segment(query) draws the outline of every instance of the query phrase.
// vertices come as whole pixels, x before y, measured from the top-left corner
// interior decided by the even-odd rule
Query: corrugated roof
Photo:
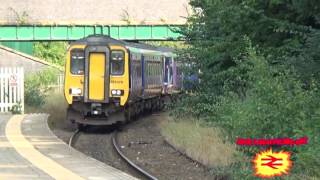
[[[4,50],[6,51],[14,54],[25,58],[30,60],[33,61],[49,66],[55,68],[59,70],[62,70],[63,68],[59,66],[53,64],[46,61],[33,56],[31,56],[27,54],[20,52],[10,48],[0,45],[0,50]]]

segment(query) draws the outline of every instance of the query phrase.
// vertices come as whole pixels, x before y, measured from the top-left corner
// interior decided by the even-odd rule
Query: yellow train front
[[[90,36],[88,37],[71,43],[68,50],[65,71],[65,97],[69,105],[67,112],[67,119],[79,125],[108,125],[113,124],[119,121],[123,121],[145,110],[152,110],[161,108],[163,105],[163,79],[164,75],[163,67],[164,59],[173,58],[173,54],[169,52],[163,52],[147,47],[140,47],[135,44],[129,44],[123,41],[119,41],[106,36]]]

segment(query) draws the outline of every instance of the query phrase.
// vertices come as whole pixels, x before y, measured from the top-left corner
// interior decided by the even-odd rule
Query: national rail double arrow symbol
[[[261,166],[269,166],[269,167],[274,169],[278,169],[278,168],[274,166],[280,166],[284,164],[280,163],[274,163],[277,161],[282,161],[282,158],[275,158],[274,156],[268,155],[266,155],[270,158],[263,158],[260,160],[265,161],[270,161],[266,163],[262,163]]]

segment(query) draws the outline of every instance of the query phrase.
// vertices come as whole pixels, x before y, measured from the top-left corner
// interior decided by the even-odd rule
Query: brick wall
[[[127,23],[126,20],[130,19],[131,23],[136,24],[183,24],[186,20],[182,17],[186,17],[190,11],[190,7],[188,5],[189,0],[7,0],[2,2],[0,9],[0,23],[5,24],[11,23],[16,23],[20,20],[27,20],[28,24],[97,24],[116,24]]]

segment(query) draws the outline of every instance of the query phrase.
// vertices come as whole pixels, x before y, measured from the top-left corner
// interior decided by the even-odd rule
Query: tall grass
[[[50,125],[56,127],[66,127],[65,125],[67,122],[66,118],[66,114],[67,104],[63,94],[58,92],[56,92],[46,98],[46,103],[43,108],[44,112],[50,114],[49,119]]]
[[[62,92],[51,90],[48,94],[43,105],[39,107],[26,106],[26,112],[29,113],[46,113],[50,115],[49,118],[49,126],[52,127],[60,127],[64,128],[67,122],[66,121],[66,113],[67,105],[66,101]]]
[[[214,128],[202,126],[199,121],[186,120],[180,121],[175,121],[169,120],[162,124],[162,134],[169,143],[173,145],[180,151],[184,153],[193,159],[199,162],[204,165],[208,166],[212,168],[227,166],[231,165],[235,161],[236,151],[235,146],[228,142],[224,142],[220,132],[218,128]]]

